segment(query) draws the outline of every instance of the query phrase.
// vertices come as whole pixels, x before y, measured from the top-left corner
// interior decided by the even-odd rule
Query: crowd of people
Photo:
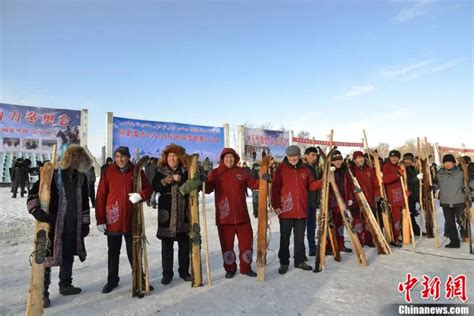
[[[233,148],[223,148],[218,166],[214,168],[202,163],[195,177],[188,179],[187,154],[185,148],[171,143],[163,151],[160,157],[150,159],[149,163],[140,173],[143,189],[139,192],[133,192],[133,175],[136,171],[128,147],[117,147],[112,158],[108,158],[101,170],[97,193],[95,193],[95,175],[90,158],[82,146],[72,145],[65,151],[51,184],[51,202],[48,210],[41,209],[39,194],[39,181],[30,189],[27,204],[29,212],[39,221],[50,223],[51,254],[48,259],[45,279],[44,306],[49,306],[50,267],[59,266],[59,290],[62,295],[80,294],[81,289],[72,285],[72,266],[76,255],[83,261],[86,257],[84,239],[90,231],[90,205],[94,207],[97,230],[106,235],[108,248],[108,276],[101,292],[109,293],[119,285],[119,260],[123,239],[130,264],[132,264],[132,204],[145,203],[157,210],[158,226],[156,237],[161,240],[162,285],[169,284],[173,280],[174,243],[178,243],[178,275],[185,281],[190,281],[190,221],[188,195],[205,184],[206,194],[214,192],[215,204],[215,218],[221,249],[225,278],[230,279],[238,272],[249,277],[257,277],[253,269],[253,231],[247,204],[247,189],[252,190],[253,216],[258,217],[258,187],[262,179],[271,183],[269,207],[278,217],[280,226],[279,273],[286,274],[290,265],[290,236],[294,236],[293,267],[307,271],[313,270],[308,258],[316,255],[317,249],[316,231],[322,176],[320,151],[314,147],[308,147],[303,154],[298,146],[292,145],[286,149],[286,157],[280,162],[273,162],[268,173],[260,174],[258,162],[254,162],[250,169]],[[351,212],[354,230],[363,246],[375,247],[372,237],[354,194],[354,188],[348,173],[349,167],[358,181],[370,207],[375,213],[383,198],[374,168],[367,163],[368,155],[356,150],[349,159],[335,149],[329,159],[341,197]],[[424,177],[414,166],[417,158],[412,154],[392,150],[387,158],[381,161],[383,183],[392,212],[391,222],[394,238],[390,246],[401,247],[401,222],[404,192],[399,177],[406,171],[412,225],[416,234],[424,229],[417,224],[418,209],[418,181]],[[464,185],[463,173],[457,165],[453,155],[445,154],[441,168],[436,172],[431,190],[439,191],[439,198],[445,219],[445,236],[451,240],[446,248],[459,248],[462,239],[466,239],[466,223],[461,221],[468,192]],[[330,190],[328,203],[339,249],[344,252],[353,252],[345,243],[343,219],[334,192]],[[471,191],[474,189],[474,168],[468,157],[463,157],[469,165]],[[233,248],[236,236],[238,241],[238,256]],[[22,172],[19,164],[14,173]],[[305,235],[308,247],[306,252]]]

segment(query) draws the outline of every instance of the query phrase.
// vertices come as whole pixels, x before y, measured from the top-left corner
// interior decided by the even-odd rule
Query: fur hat
[[[186,155],[185,148],[176,144],[172,143],[167,146],[166,146],[161,155],[161,157],[159,161],[159,166],[164,167],[168,166],[167,160],[168,154],[173,153],[177,155],[179,160],[180,161],[182,166],[186,168],[187,163],[186,162]]]
[[[64,153],[64,155],[61,160],[60,165],[60,169],[64,170],[69,168],[73,155],[79,155],[79,164],[78,171],[84,173],[88,171],[92,165],[92,160],[87,153],[83,146],[75,145],[73,144],[68,147]]]

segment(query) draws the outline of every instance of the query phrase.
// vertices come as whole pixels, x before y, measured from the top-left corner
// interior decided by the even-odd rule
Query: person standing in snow
[[[158,168],[156,168],[156,174],[153,180],[153,187],[156,192],[160,193],[158,204],[158,230],[156,235],[161,241],[162,267],[163,271],[162,284],[169,284],[172,280],[174,274],[173,272],[174,242],[178,243],[179,276],[185,281],[193,281],[189,272],[190,256],[190,240],[189,236],[190,226],[189,199],[187,194],[193,190],[201,186],[202,182],[198,179],[188,179],[186,153],[184,148],[175,144],[170,144],[163,150]]]
[[[41,209],[39,194],[39,179],[33,186],[28,197],[27,204],[28,211],[40,222],[46,222],[50,224],[49,237],[49,254],[45,262],[45,270],[43,304],[45,308],[50,306],[49,287],[51,280],[51,267],[60,266],[59,277],[59,291],[61,295],[73,295],[81,293],[81,289],[72,285],[72,271],[75,254],[83,262],[86,258],[84,239],[89,233],[90,217],[88,198],[88,186],[85,172],[90,168],[92,161],[82,146],[71,145],[65,152],[60,164],[62,181],[58,182],[58,172],[54,173],[51,185],[51,197],[48,211]]]
[[[437,174],[433,182],[434,189],[439,189],[439,198],[445,219],[445,231],[450,240],[449,244],[445,245],[446,248],[460,248],[460,241],[458,232],[456,226],[456,218],[460,224],[461,237],[467,237],[467,233],[465,219],[465,202],[470,193],[465,191],[464,184],[464,173],[456,165],[456,161],[453,155],[447,153],[443,158],[443,167]]]
[[[283,161],[277,168],[272,180],[271,197],[271,203],[275,213],[278,215],[280,224],[280,247],[278,255],[280,262],[279,274],[284,274],[288,271],[290,254],[289,249],[290,238],[292,230],[294,231],[294,267],[305,270],[313,270],[306,262],[304,238],[306,224],[306,220],[308,216],[308,191],[315,191],[321,187],[321,180],[316,181],[311,174],[310,170],[305,166],[301,158],[300,147],[291,144],[286,150],[286,156]]]
[[[423,179],[423,173],[418,172],[414,165],[414,155],[411,153],[405,153],[403,156],[403,162],[407,175],[407,182],[408,186],[407,189],[410,193],[408,199],[410,216],[415,237],[420,234],[420,227],[417,223],[415,218],[420,214],[416,208],[416,204],[419,203],[419,181]]]
[[[401,157],[401,153],[397,150],[390,151],[388,160],[382,165],[383,181],[387,195],[388,200],[391,206],[392,228],[394,240],[390,244],[395,247],[403,247],[399,239],[401,228],[401,223],[402,209],[404,206],[404,195],[401,184],[400,178],[403,174],[403,170],[399,167],[399,161]]]
[[[309,256],[316,256],[316,216],[317,208],[319,205],[319,190],[314,192],[309,190],[308,195],[308,206],[307,229],[307,237],[309,252]],[[320,172],[318,164],[319,160],[318,150],[314,147],[309,147],[304,151],[305,162],[305,166],[310,170],[312,177],[316,180],[320,178]]]
[[[342,153],[336,149],[330,158],[332,167],[330,168],[335,168],[334,175],[335,181],[341,196],[347,208],[349,208],[354,222],[352,223],[357,234],[363,234],[363,226],[361,220],[360,211],[354,203],[353,190],[353,185],[351,184],[347,170],[348,166],[344,163]],[[330,186],[329,195],[329,211],[331,215],[336,232],[336,237],[338,244],[338,248],[342,251],[350,253],[352,249],[345,246],[344,239],[344,224],[340,208],[333,190]]]
[[[353,154],[353,163],[350,167],[352,173],[357,180],[368,203],[375,216],[377,202],[380,200],[380,187],[375,172],[375,170],[367,165],[365,155],[360,151],[355,151]],[[370,247],[375,247],[371,233],[370,233],[366,219],[363,222],[362,232],[358,232],[358,237],[362,245],[366,245]]]
[[[108,293],[118,286],[119,280],[119,260],[121,247],[123,238],[125,239],[127,254],[131,267],[132,265],[132,236],[131,232],[132,224],[132,205],[149,199],[153,190],[146,177],[143,171],[140,171],[142,182],[142,191],[138,193],[133,193],[133,177],[135,166],[130,160],[130,156],[129,147],[121,146],[115,150],[114,154],[115,162],[106,168],[100,179],[98,189],[96,201],[96,214],[97,228],[99,232],[103,233],[107,236],[108,252],[108,273],[107,282],[103,288],[101,293]],[[152,285],[149,290],[153,290]]]
[[[216,221],[224,263],[224,268],[226,272],[225,278],[233,278],[237,270],[236,257],[234,250],[234,241],[235,235],[237,235],[239,246],[239,253],[240,273],[254,278],[257,275],[251,268],[253,253],[253,233],[248,212],[245,193],[248,188],[255,190],[259,185],[259,179],[251,177],[247,170],[238,166],[240,159],[239,155],[232,148],[224,148],[221,153],[219,167],[211,171],[206,182],[206,194],[215,191]]]

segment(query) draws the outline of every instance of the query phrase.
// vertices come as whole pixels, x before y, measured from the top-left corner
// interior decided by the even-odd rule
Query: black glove
[[[37,221],[42,222],[49,223],[51,218],[50,215],[40,208],[38,208],[31,214],[34,216]]]
[[[82,238],[84,238],[88,235],[90,231],[89,224],[82,224],[81,235]]]

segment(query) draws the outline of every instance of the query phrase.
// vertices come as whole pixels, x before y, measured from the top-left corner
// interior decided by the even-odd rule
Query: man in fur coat
[[[63,295],[73,295],[81,293],[81,289],[72,285],[72,270],[75,254],[83,262],[86,258],[84,239],[89,233],[90,215],[88,199],[88,185],[85,173],[90,167],[93,162],[82,146],[71,145],[65,152],[60,164],[60,171],[54,173],[51,185],[51,198],[48,211],[41,209],[39,195],[39,179],[33,186],[28,197],[27,204],[28,210],[39,222],[46,222],[50,224],[49,237],[50,243],[49,256],[46,260],[46,268],[45,272],[43,305],[47,308],[50,304],[49,293],[49,287],[51,279],[51,267],[60,266],[59,277],[59,292]]]

